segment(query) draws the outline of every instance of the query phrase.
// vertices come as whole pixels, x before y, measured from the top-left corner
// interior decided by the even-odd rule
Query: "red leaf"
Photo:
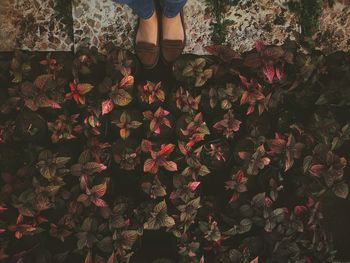
[[[276,76],[280,81],[282,79],[284,74],[283,70],[283,66],[277,66],[276,69]]]
[[[96,198],[94,202],[94,204],[98,207],[107,207],[107,203],[102,199],[100,198]]]
[[[247,152],[240,152],[238,153],[239,157],[243,160],[246,160],[250,158],[250,154]]]
[[[243,65],[244,67],[253,68],[258,68],[260,67],[262,62],[259,54],[257,53],[251,53],[246,56],[243,61]]]
[[[8,208],[1,206],[0,207],[0,213],[1,213],[5,212]]]
[[[294,209],[294,214],[297,216],[299,216],[303,213],[307,211],[307,208],[304,206],[295,206]]]
[[[269,59],[276,60],[284,56],[284,50],[280,47],[269,47],[264,50],[263,51],[263,55],[264,57]]]
[[[165,161],[163,164],[164,168],[169,171],[177,171],[177,164],[175,162],[171,161]]]
[[[318,165],[312,165],[309,171],[310,171],[311,175],[316,176],[318,177],[324,170],[325,172],[325,166],[320,164],[316,164]]]
[[[264,43],[262,41],[258,40],[257,42],[256,40],[255,47],[258,52],[262,52],[266,47]]]
[[[254,105],[250,105],[248,108],[246,115],[247,114],[248,115],[254,112],[255,108]]]
[[[147,152],[153,151],[152,150],[152,142],[148,140],[142,140],[141,147],[142,151]]]
[[[197,188],[200,184],[200,182],[190,182],[188,185],[189,188],[193,191],[197,189]]]
[[[87,93],[90,92],[93,87],[91,84],[87,83],[82,83],[77,85],[77,89],[80,95],[81,93],[82,95]]]
[[[134,77],[130,75],[125,77],[120,81],[119,86],[122,88],[126,88],[132,86],[134,83]]]
[[[161,151],[160,149],[159,154],[161,156],[167,156],[173,152],[175,145],[171,144],[164,145],[164,143],[161,147]]]
[[[285,149],[286,145],[286,141],[283,139],[270,139],[272,140],[268,140],[267,143],[269,147],[273,153],[280,153]]]
[[[100,184],[92,187],[91,191],[95,193],[96,197],[101,197],[105,195],[107,187],[107,184],[105,183],[101,184]]]
[[[158,171],[158,168],[156,164],[155,160],[151,159],[147,159],[144,164],[144,172],[148,172],[153,173],[154,171]]]
[[[77,202],[84,202],[88,200],[88,195],[84,194],[82,194],[77,198]]]

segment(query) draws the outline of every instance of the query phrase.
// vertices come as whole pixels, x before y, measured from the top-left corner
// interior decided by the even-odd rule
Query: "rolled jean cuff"
[[[174,17],[178,14],[179,14],[181,10],[184,6],[186,4],[187,0],[180,0],[176,1],[172,0],[174,1],[164,1],[163,11],[163,15],[169,18],[173,18]]]
[[[140,18],[145,19],[149,19],[153,14],[155,10],[155,8],[153,0],[151,1],[147,1],[141,0],[143,1],[129,0],[113,0],[116,2],[122,4],[127,4],[130,8],[134,9],[133,10]]]
[[[149,10],[134,10],[139,17],[143,19],[147,19],[151,18],[154,12],[155,12],[155,8],[153,6],[153,9]]]

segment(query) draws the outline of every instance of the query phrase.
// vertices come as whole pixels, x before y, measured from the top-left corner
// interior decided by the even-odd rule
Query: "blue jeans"
[[[146,19],[150,18],[153,14],[155,7],[155,5],[154,0],[113,0],[115,1],[122,4],[126,4],[130,6],[138,16],[144,19]],[[186,4],[187,0],[163,0],[162,3],[164,16],[171,18],[176,16],[181,10],[185,4]]]

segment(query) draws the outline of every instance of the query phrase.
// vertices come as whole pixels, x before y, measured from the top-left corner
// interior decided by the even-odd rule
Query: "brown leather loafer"
[[[157,64],[159,59],[160,52],[159,41],[159,34],[157,34],[157,44],[150,43],[142,41],[137,42],[136,40],[137,32],[139,27],[139,23],[140,17],[138,20],[134,43],[135,41],[135,50],[136,54],[140,61],[146,69],[150,69],[154,68]]]
[[[184,19],[183,8],[180,13],[181,20],[183,29],[184,31],[184,40],[174,40],[162,39],[161,42],[161,47],[162,57],[163,61],[167,64],[170,64],[174,62],[182,53],[185,47],[186,43],[186,32]]]

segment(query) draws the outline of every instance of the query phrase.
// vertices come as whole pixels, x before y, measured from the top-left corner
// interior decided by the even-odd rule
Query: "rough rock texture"
[[[17,48],[33,50],[55,50],[66,51],[72,49],[73,43],[64,24],[56,18],[53,6],[55,0],[0,0],[0,50],[9,51]],[[287,9],[285,3],[289,0],[242,0],[239,5],[232,6],[225,11],[225,18],[231,21],[226,39],[228,45],[239,51],[245,51],[251,49],[258,38],[272,44],[281,44],[287,39],[293,39],[299,31],[298,17]],[[106,43],[110,42],[128,49],[132,49],[133,45],[134,30],[137,18],[129,7],[120,5],[111,0],[73,0],[73,15],[74,49],[88,45],[96,46],[103,52]],[[319,28],[313,37],[318,47],[327,53],[337,50],[350,51],[350,4],[348,0],[338,0],[333,8],[325,6],[320,19]],[[188,39],[185,53],[205,54],[204,46],[211,44],[211,23],[215,22],[215,18],[204,0],[188,0],[185,10],[187,33]]]
[[[104,49],[105,44],[111,41],[116,45],[125,47],[127,49],[131,49],[133,45],[134,28],[136,24],[137,18],[129,7],[117,4],[111,0],[75,0],[73,3],[73,20],[75,49],[87,45],[99,47],[100,51]]]
[[[227,13],[227,17],[233,23],[229,28],[226,40],[229,45],[238,51],[245,51],[249,50],[253,47],[256,40],[262,40],[269,44],[283,44],[286,39],[294,40],[294,34],[299,31],[298,21],[294,13],[290,12],[283,4],[287,1],[265,0],[256,1],[250,0],[244,0],[239,5],[230,7]]]
[[[56,18],[54,8],[55,0],[0,0],[0,51],[10,51],[16,49],[51,51],[70,51],[73,46],[73,42],[65,25]]]
[[[329,53],[335,50],[339,50],[350,51],[350,1],[346,0],[344,1],[338,1],[332,8],[325,6],[321,15],[320,20],[319,27],[318,31],[314,34],[313,38],[315,41],[318,48],[322,50],[326,53]]]

